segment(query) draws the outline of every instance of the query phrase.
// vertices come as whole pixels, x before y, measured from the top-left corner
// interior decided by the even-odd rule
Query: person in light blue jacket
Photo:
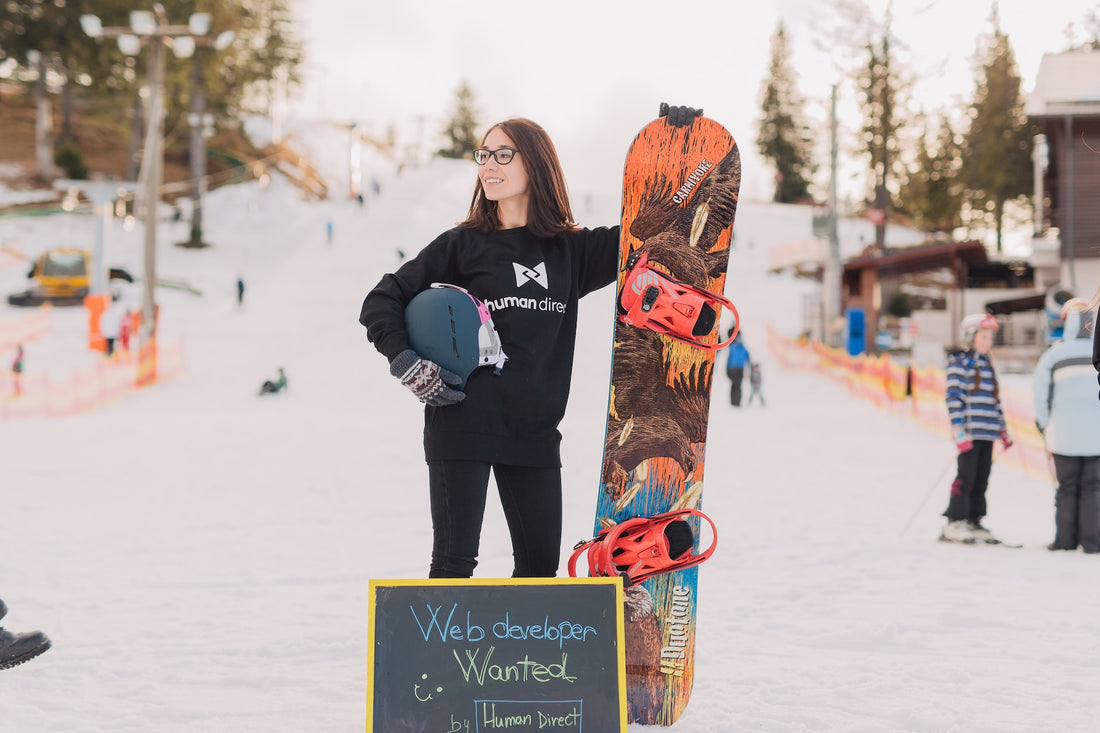
[[[1079,545],[1085,553],[1100,553],[1100,402],[1094,398],[1096,390],[1096,373],[1092,364],[1092,338],[1096,315],[1084,299],[1074,298],[1063,306],[1065,321],[1063,340],[1048,348],[1037,362],[1033,381],[1036,424],[1053,458],[1058,487],[1055,498],[1055,540],[1048,547],[1052,550],[1075,550]]]

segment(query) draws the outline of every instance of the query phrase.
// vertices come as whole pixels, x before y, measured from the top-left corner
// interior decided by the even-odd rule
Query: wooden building
[[[1036,236],[1041,236],[1052,227],[1057,228],[1063,284],[1075,283],[1079,289],[1092,291],[1100,274],[1100,50],[1045,54],[1041,61],[1034,90],[1029,96],[1024,110],[1045,137],[1046,159],[1038,161],[1045,169],[1036,186]]]

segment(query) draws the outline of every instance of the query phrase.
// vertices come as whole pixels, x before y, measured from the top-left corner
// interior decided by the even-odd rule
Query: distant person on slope
[[[125,312],[121,304],[115,298],[100,315],[99,324],[100,332],[106,343],[106,349],[105,353],[107,357],[113,356],[115,343],[121,337]]]
[[[751,389],[747,404],[751,406],[755,398],[759,398],[761,406],[766,406],[762,392],[762,376],[760,362],[752,362],[750,365],[750,375],[749,380]]]
[[[951,485],[950,500],[944,515],[948,520],[940,539],[958,542],[993,541],[993,536],[980,522],[987,514],[986,492],[991,469],[994,441],[1001,439],[1007,450],[1013,443],[1008,433],[999,395],[999,385],[989,354],[998,325],[993,315],[975,314],[962,319],[961,330],[966,346],[950,356],[946,371],[945,395],[952,433],[958,452],[956,477]]]
[[[511,119],[492,126],[474,154],[478,174],[468,215],[461,224],[442,234],[393,273],[385,276],[365,298],[359,317],[369,339],[390,362],[390,370],[425,406],[424,447],[428,470],[433,539],[429,577],[471,577],[476,566],[490,471],[495,479],[512,540],[515,577],[553,577],[558,570],[562,525],[562,490],[559,425],[566,407],[576,340],[578,299],[615,281],[619,254],[619,227],[586,229],[575,226],[564,177],[553,142],[541,127],[528,119]],[[470,375],[463,392],[452,388],[461,380],[411,349],[404,321],[405,306],[418,294],[437,282],[460,286],[487,305],[509,361],[497,374],[482,368]],[[673,124],[689,124],[695,111],[677,107],[668,114]]]
[[[20,396],[22,392],[21,389],[21,376],[24,370],[24,348],[22,344],[18,344],[16,348],[16,354],[11,367],[13,382],[13,396]]]
[[[1054,344],[1043,353],[1036,366],[1033,381],[1036,424],[1052,456],[1058,485],[1055,497],[1055,539],[1048,547],[1052,550],[1075,550],[1079,546],[1087,553],[1100,553],[1100,402],[1092,398],[1096,387],[1094,370],[1091,364],[1095,314],[1084,299],[1074,298],[1063,305],[1064,323],[1063,340]]]
[[[732,406],[740,407],[742,398],[742,387],[745,369],[751,362],[750,354],[744,344],[743,333],[739,332],[728,348],[726,372],[731,382],[730,402]]]
[[[276,394],[288,390],[288,383],[285,371],[282,367],[278,367],[278,376],[276,380],[265,380],[261,386],[259,395],[271,394]]]

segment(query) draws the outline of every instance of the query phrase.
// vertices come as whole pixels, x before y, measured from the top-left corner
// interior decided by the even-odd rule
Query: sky
[[[463,79],[473,88],[483,125],[518,115],[540,122],[555,140],[571,186],[617,186],[623,157],[634,133],[655,116],[660,102],[694,106],[725,125],[740,142],[745,171],[744,196],[770,198],[770,176],[755,152],[760,96],[777,21],[782,20],[793,48],[792,61],[811,121],[824,139],[831,86],[837,83],[842,124],[841,156],[854,146],[854,90],[845,71],[852,64],[841,53],[824,51],[833,35],[822,32],[836,24],[820,0],[781,0],[753,3],[706,0],[688,3],[612,0],[557,0],[549,4],[500,0],[345,3],[341,0],[291,0],[306,47],[305,86],[294,105],[343,122],[356,120],[378,135],[393,123],[407,140],[439,130]],[[979,36],[989,34],[991,2],[983,0],[893,0],[891,14],[900,57],[915,75],[915,102],[930,111],[970,99],[975,81],[970,64]],[[1026,0],[999,0],[1001,27],[1012,40],[1025,90],[1032,88],[1042,54],[1065,50],[1069,24],[1080,26],[1095,0],[1048,0],[1040,6]],[[866,0],[874,20],[886,18],[887,0]]]
[[[383,192],[362,208],[344,196],[311,203],[277,173],[266,188],[254,181],[211,191],[204,210],[208,249],[179,249],[189,224],[165,219],[158,241],[158,274],[194,289],[158,288],[162,340],[185,353],[183,374],[76,415],[11,417],[11,412],[36,404],[48,374],[57,393],[94,394],[95,379],[72,380],[75,371],[103,361],[86,348],[87,317],[82,308],[54,308],[47,332],[26,343],[24,395],[12,399],[7,371],[0,372],[0,594],[10,610],[1,623],[12,632],[42,629],[54,644],[44,655],[0,674],[0,729],[24,733],[364,733],[370,581],[424,577],[431,543],[422,435],[423,411],[367,341],[357,318],[364,292],[398,264],[397,247],[415,251],[461,215],[467,205],[472,163],[440,160],[401,174],[376,166]],[[815,370],[784,370],[765,345],[765,324],[795,336],[809,281],[766,274],[770,250],[805,223],[806,208],[743,202],[725,292],[740,309],[747,347],[762,364],[765,406],[729,407],[727,377],[720,373],[713,388],[702,508],[719,526],[719,545],[700,571],[696,672],[693,696],[674,733],[850,733],[854,731],[1009,733],[1093,730],[1100,715],[1097,556],[1045,550],[1053,532],[1052,481],[994,461],[986,525],[1023,549],[937,543],[956,453],[949,436],[913,421],[905,403],[895,410],[877,408]],[[591,536],[605,426],[615,292],[609,286],[581,300],[571,397],[563,424],[563,570],[573,542]],[[56,242],[94,241],[97,219],[77,213],[0,219],[0,241],[29,255]],[[477,578],[507,577],[513,565],[502,512],[495,496],[489,500]],[[327,178],[340,180],[343,135],[317,123],[298,130]],[[114,222],[111,264],[139,263],[143,231]],[[0,255],[0,294],[26,287],[25,265]],[[594,195],[586,220],[608,224],[619,216],[615,192]],[[261,398],[256,390],[282,366],[289,377],[287,393]],[[0,300],[0,332],[29,314]],[[1031,387],[1026,375],[1002,374],[1002,395]],[[247,281],[244,306],[235,305],[237,274]],[[629,733],[661,730],[632,724]]]

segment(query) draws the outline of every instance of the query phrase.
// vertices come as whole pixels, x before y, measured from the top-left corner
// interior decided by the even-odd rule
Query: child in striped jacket
[[[987,512],[986,494],[991,467],[994,442],[998,439],[1002,440],[1006,449],[1012,445],[1007,429],[999,395],[998,381],[989,355],[994,333],[999,327],[993,315],[975,314],[962,319],[961,330],[967,347],[951,355],[947,366],[945,395],[952,433],[958,452],[956,477],[952,484],[948,507],[944,512],[947,522],[941,539],[958,542],[993,541],[993,537],[981,522]]]

